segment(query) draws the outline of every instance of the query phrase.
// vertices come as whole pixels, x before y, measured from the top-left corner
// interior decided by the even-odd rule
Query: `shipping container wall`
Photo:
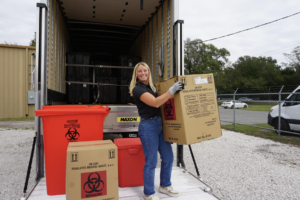
[[[47,49],[48,53],[47,58],[47,80],[48,80],[47,84],[49,89],[62,93],[66,94],[65,83],[65,79],[66,69],[65,65],[66,61],[66,52],[69,51],[70,43],[69,35],[67,29],[61,6],[57,0],[48,0],[48,40]]]
[[[145,62],[149,65],[153,78],[154,83],[163,80],[165,80],[173,76],[173,70],[172,66],[173,60],[173,35],[172,4],[173,0],[165,0],[149,20],[142,30],[133,44],[130,49],[130,54],[137,55],[141,57],[143,62]],[[159,67],[163,71],[163,76],[159,76]]]
[[[35,53],[35,47],[24,46],[10,45],[6,45],[0,44],[0,93],[1,91],[0,100],[0,118],[17,118],[34,117],[34,105],[28,105],[28,91],[31,90],[31,69],[34,70],[35,59],[33,56],[33,61],[31,66],[31,57],[32,53]]]

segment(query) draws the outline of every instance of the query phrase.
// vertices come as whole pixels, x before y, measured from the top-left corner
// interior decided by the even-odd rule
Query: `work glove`
[[[175,82],[173,86],[169,88],[169,91],[171,95],[173,95],[177,92],[182,91],[180,90],[184,89],[184,85],[180,82]]]

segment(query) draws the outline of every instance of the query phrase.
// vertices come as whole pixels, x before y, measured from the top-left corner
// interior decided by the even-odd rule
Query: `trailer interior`
[[[35,110],[40,110],[43,106],[52,105],[79,104],[104,104],[100,101],[95,102],[97,91],[104,95],[98,87],[125,87],[128,94],[128,83],[122,82],[122,78],[118,74],[110,78],[117,79],[114,83],[101,81],[102,75],[97,81],[97,69],[110,69],[108,76],[119,70],[120,75],[128,74],[126,70],[133,70],[134,64],[128,60],[143,61],[149,65],[154,83],[167,79],[176,75],[184,75],[183,62],[183,52],[182,29],[183,21],[178,19],[179,0],[45,0],[41,0],[42,3],[37,3],[36,63],[34,88],[36,97]],[[211,192],[210,188],[201,180],[199,175],[194,175],[186,170],[183,160],[183,145],[177,145],[177,167],[173,167],[172,185],[182,194],[176,199],[198,199],[213,200],[218,199]],[[66,199],[65,195],[48,196],[46,188],[46,178],[44,172],[44,156],[42,123],[40,117],[35,117],[36,146],[36,170],[36,185],[23,199],[33,200],[38,199]],[[137,116],[136,106],[129,102],[124,103],[120,102],[120,96],[116,96],[118,100],[109,104],[112,109],[106,120],[110,125],[104,125],[104,132],[126,132],[137,131],[137,126],[129,127],[121,126],[117,123],[110,123],[119,116],[127,115]],[[92,89],[89,94],[92,100],[88,102],[70,102],[70,85],[90,86]],[[143,199],[143,187],[129,187],[127,188],[119,188],[119,199],[128,200]],[[92,75],[89,80],[83,80],[83,77],[68,76],[74,72],[68,67],[82,67],[89,68]],[[88,63],[69,63],[73,56],[75,60],[77,55],[82,55],[79,60],[85,60],[84,56],[88,55]],[[156,168],[156,189],[158,186],[159,168]],[[127,57],[127,65],[121,64],[120,58]],[[160,198],[166,200],[171,198],[160,193]]]
[[[47,33],[46,34],[47,46],[40,44],[39,48],[45,49],[45,63],[47,66],[47,93],[45,101],[46,105],[75,104],[127,104],[134,103],[128,95],[123,94],[115,97],[118,100],[102,99],[97,100],[98,93],[102,93],[100,96],[106,95],[105,91],[99,91],[99,85],[105,88],[109,91],[116,90],[116,93],[120,93],[119,90],[128,94],[128,89],[134,65],[140,61],[146,62],[150,67],[153,77],[153,82],[155,83],[178,74],[178,64],[176,59],[180,45],[178,41],[180,35],[173,32],[182,21],[175,21],[177,17],[178,1],[166,0],[162,1],[156,0],[147,1],[139,0],[91,0],[87,1],[77,0],[48,0],[48,4],[45,16]],[[88,55],[86,62],[70,62],[69,53]],[[78,101],[72,94],[82,92],[76,88],[72,88],[71,84],[80,84],[90,91],[83,93]],[[72,72],[72,67],[78,68],[82,67],[86,68],[90,67],[89,72],[89,77],[85,77],[78,73]],[[98,73],[100,66],[102,71],[109,70],[109,75],[107,76]],[[118,80],[105,80],[108,76]],[[43,38],[43,34],[36,37]],[[101,81],[98,76],[105,79]],[[128,100],[122,101],[125,97]],[[120,89],[116,87],[124,87]]]

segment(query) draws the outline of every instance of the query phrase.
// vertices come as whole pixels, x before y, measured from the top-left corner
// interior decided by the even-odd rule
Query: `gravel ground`
[[[23,194],[23,190],[29,161],[33,140],[34,134],[34,130],[10,129],[6,129],[0,128],[0,191],[0,200],[16,200],[21,198]],[[29,189],[34,187],[35,181],[35,158],[32,166],[31,175],[28,187]]]
[[[223,200],[251,200],[264,199],[273,200],[300,199],[300,148],[294,146],[283,144],[230,131],[223,130],[223,136],[216,139],[191,145],[197,162],[201,177],[205,183],[212,187],[214,194]],[[20,122],[16,123],[9,122],[9,127],[2,123],[0,125],[0,151],[1,155],[0,160],[0,200],[13,200],[20,199],[23,193],[23,189],[34,135],[33,130],[26,130],[33,125],[27,122],[23,123]],[[184,146],[184,155],[186,168],[193,173],[196,174],[188,146]],[[35,170],[35,161],[31,171],[32,174],[29,181],[28,192],[34,186]],[[176,155],[176,144],[173,144],[174,155]],[[173,163],[175,167],[176,159]],[[117,136],[108,136],[111,138]],[[158,168],[161,163],[158,162]]]

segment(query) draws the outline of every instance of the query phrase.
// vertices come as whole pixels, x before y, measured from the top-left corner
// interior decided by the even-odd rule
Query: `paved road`
[[[235,109],[235,121],[236,123],[251,124],[263,123],[267,123],[268,117],[268,113],[270,112],[262,111],[251,111]],[[233,109],[225,109],[221,107],[219,107],[219,111],[221,123],[223,125],[227,124],[231,124],[233,121]]]
[[[262,111],[252,111],[242,110],[236,109],[235,111],[236,123],[251,124],[263,123],[267,123],[268,112]],[[0,121],[0,128],[21,128],[28,127],[26,128],[34,127],[34,121]],[[233,109],[225,109],[221,107],[219,107],[220,118],[221,122],[222,125],[227,124],[231,124],[233,121]]]

